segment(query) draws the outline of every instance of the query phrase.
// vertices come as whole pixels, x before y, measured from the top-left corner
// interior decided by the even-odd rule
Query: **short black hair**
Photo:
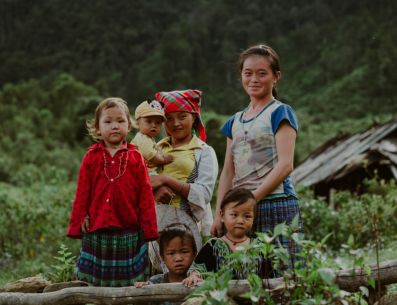
[[[256,203],[256,200],[253,194],[250,190],[242,188],[236,188],[228,191],[225,195],[222,201],[220,207],[222,211],[225,206],[225,205],[231,202],[236,202],[236,206],[240,205],[246,202],[251,199],[252,201],[253,199]]]
[[[188,230],[184,230],[177,228],[171,228],[165,230],[160,233],[159,245],[160,255],[163,257],[166,244],[167,244],[173,239],[177,237],[179,237],[183,240],[185,240],[189,241],[192,245],[192,249],[194,254],[197,254],[197,249],[195,240],[192,234]]]

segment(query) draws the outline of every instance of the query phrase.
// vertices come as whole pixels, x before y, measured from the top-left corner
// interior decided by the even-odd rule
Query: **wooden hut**
[[[296,184],[312,187],[317,195],[323,195],[328,196],[331,189],[344,190],[349,190],[360,193],[362,181],[366,178],[371,178],[376,175],[380,178],[388,180],[393,179],[397,179],[397,119],[382,125],[374,125],[362,132],[349,136],[345,135],[336,137],[330,140],[317,149],[293,171],[292,177]]]

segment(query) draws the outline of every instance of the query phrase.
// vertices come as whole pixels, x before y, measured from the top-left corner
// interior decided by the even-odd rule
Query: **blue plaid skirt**
[[[266,199],[258,202],[255,220],[253,227],[254,232],[272,233],[276,225],[285,222],[288,226],[297,214],[300,215],[299,201],[294,197],[289,195],[289,197]],[[289,251],[291,257],[295,257],[295,254],[300,252],[299,246],[292,240],[283,236],[279,236],[278,241],[283,247]],[[303,234],[303,222],[299,215],[299,221],[297,233]]]
[[[115,287],[128,286],[132,286],[138,281],[144,281],[148,273],[148,248],[142,232],[138,232],[128,229],[103,229],[87,234],[83,234],[82,245],[77,263],[76,274],[77,279],[88,282],[96,286],[110,286]]]

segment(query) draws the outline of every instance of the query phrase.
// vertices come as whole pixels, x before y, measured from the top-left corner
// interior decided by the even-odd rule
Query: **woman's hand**
[[[155,190],[154,195],[155,202],[161,204],[169,204],[171,200],[175,195],[175,193],[169,188],[165,186],[162,186]]]
[[[83,233],[87,233],[89,232],[90,222],[89,216],[87,215],[84,219],[82,224],[81,225],[81,230]]]
[[[150,180],[152,187],[153,190],[155,190],[160,187],[164,185],[164,175],[150,175]]]
[[[259,195],[257,190],[253,191],[252,192],[253,195],[255,198],[257,204],[261,199],[259,196],[261,195]]]
[[[210,230],[211,236],[215,237],[219,237],[223,236],[223,226],[222,222],[221,217],[217,212],[216,215]]]

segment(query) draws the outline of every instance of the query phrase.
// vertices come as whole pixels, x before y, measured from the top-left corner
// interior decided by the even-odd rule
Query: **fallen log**
[[[182,300],[196,288],[188,288],[178,283],[170,283],[168,284],[159,284],[143,286],[142,288],[128,287],[115,288],[107,287],[79,287],[67,288],[57,291],[45,293],[0,293],[0,305],[36,305],[40,304],[47,305],[62,305],[84,303],[121,305],[134,303],[135,304],[146,304],[150,302],[163,301],[177,301]],[[250,288],[247,280],[233,280],[229,282],[229,294],[232,298],[238,296],[250,290]],[[282,283],[282,279],[268,279],[264,281],[265,288],[274,289]]]
[[[102,287],[79,287],[67,288],[57,291],[45,293],[0,293],[0,305],[36,305],[41,304],[46,305],[53,304],[62,305],[84,303],[121,305],[134,303],[135,304],[145,304],[149,302],[164,301],[173,301],[182,300],[195,289],[188,288],[178,283],[171,283],[169,284],[160,284],[144,286],[143,288],[127,287],[118,288]],[[368,276],[362,269],[354,269],[342,270],[335,273],[334,281],[341,289],[353,292],[358,291],[360,286],[369,286],[368,281]],[[397,261],[388,261],[380,264],[379,268],[375,265],[371,266],[371,274],[376,280],[379,276],[380,285],[385,285],[397,283]],[[249,291],[249,283],[245,280],[236,281],[234,280],[229,282],[229,288],[228,292],[231,297],[237,297],[245,292]],[[264,287],[268,289],[273,290],[285,284],[282,278],[276,279],[267,279],[263,280]]]
[[[342,289],[347,291],[352,292],[358,291],[360,286],[368,286],[368,276],[360,267],[355,269],[347,269],[336,272],[336,276],[335,281],[338,286]],[[371,271],[371,277],[373,278],[383,286],[395,283],[397,283],[397,260],[392,261],[388,261],[380,263],[379,269],[376,264],[370,265]]]

